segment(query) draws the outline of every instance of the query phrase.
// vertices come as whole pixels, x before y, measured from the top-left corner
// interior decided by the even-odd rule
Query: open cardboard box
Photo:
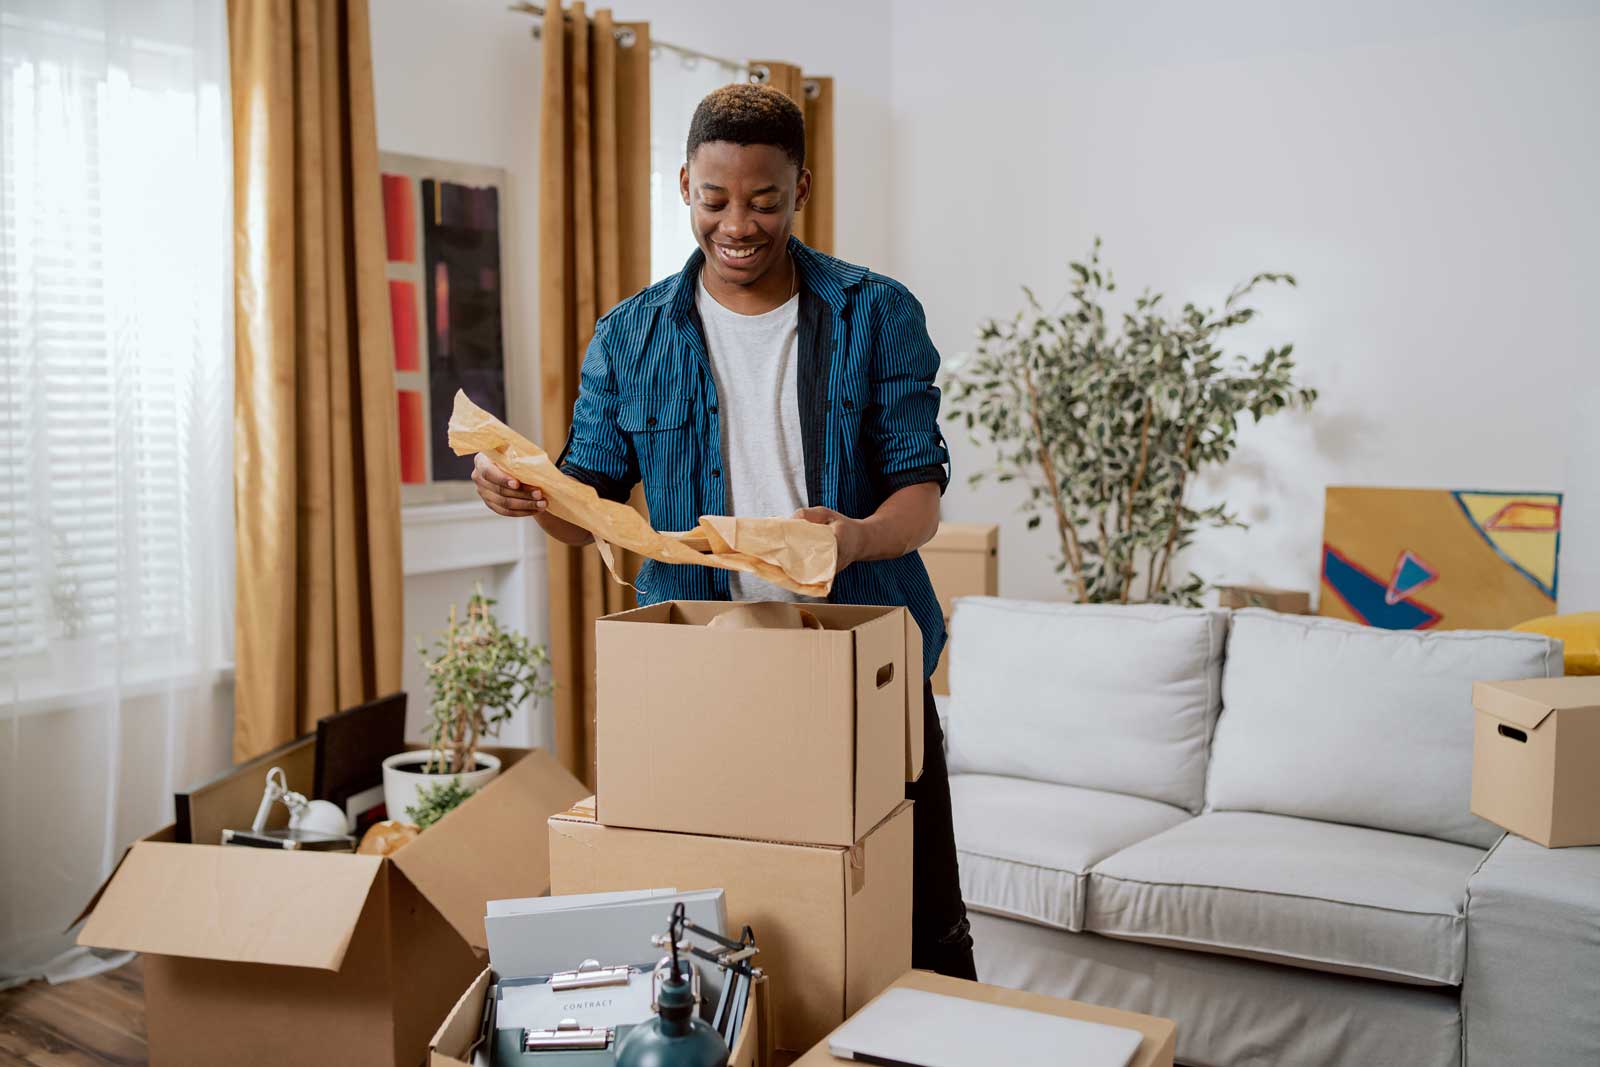
[[[550,882],[543,820],[585,795],[581,784],[541,750],[494,748],[505,768],[497,778],[391,857],[176,843],[171,826],[135,843],[89,906],[79,945],[144,952],[146,1012],[151,1061],[162,1064],[230,1065],[308,1063],[412,1067],[424,1058],[436,1024],[483,965],[485,901],[546,893]],[[226,823],[248,827],[260,797],[260,785],[232,790],[239,808]]]
[[[1118,1009],[958,979],[913,969],[896,979],[889,988],[907,988],[1135,1030],[1141,1034],[1141,1043],[1127,1067],[1174,1067],[1176,1025],[1171,1020]],[[808,1067],[855,1062],[831,1056],[826,1037],[793,1063],[793,1067]]]
[[[471,1067],[471,1050],[478,1039],[484,1022],[485,1002],[497,977],[491,969],[484,969],[461,996],[432,1038],[428,1067]],[[770,1009],[767,979],[752,983],[746,1010],[746,1021],[730,1050],[728,1067],[767,1067],[772,1062]]]
[[[597,815],[606,825],[850,847],[904,799],[904,782],[920,775],[922,765],[923,685],[920,631],[904,608],[806,604],[824,629],[738,629],[706,625],[737,605],[725,602],[670,601],[601,618],[597,623]]]
[[[730,930],[750,924],[760,951],[755,960],[771,981],[772,1043],[776,1048],[803,1052],[911,966],[912,848],[913,804],[906,800],[852,847],[810,845],[609,827],[597,823],[590,802],[549,818],[551,892],[560,894],[642,889],[668,884],[683,892],[722,887]]]

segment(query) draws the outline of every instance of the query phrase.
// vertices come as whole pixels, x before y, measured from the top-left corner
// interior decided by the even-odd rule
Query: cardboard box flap
[[[85,920],[96,907],[111,882],[115,877],[134,845],[130,845],[120,858],[110,875],[102,882],[88,902],[66,929],[69,930]],[[134,844],[144,841],[172,842],[176,840],[176,824],[168,825],[138,840]]]
[[[486,900],[543,895],[550,889],[546,820],[589,794],[587,789],[545,751],[534,749],[409,844],[392,855],[391,860],[475,951],[486,952],[487,941],[483,921]]]
[[[472,1047],[479,1037],[484,1005],[493,981],[493,972],[486,967],[461,996],[432,1038],[430,1044],[432,1065],[469,1063]]]
[[[1562,679],[1533,679],[1517,682],[1473,682],[1473,704],[1476,709],[1492,717],[1525,730],[1536,730],[1544,721],[1562,702],[1560,696],[1544,687],[1527,683],[1558,681]]]
[[[922,637],[920,627],[908,610],[904,615],[905,641],[906,737],[906,758],[905,777],[908,782],[918,780],[922,774],[924,762],[924,687],[928,683],[924,673]]]
[[[136,843],[107,887],[77,940],[80,945],[212,960],[296,966],[338,971],[383,860],[372,856],[151,842]]]

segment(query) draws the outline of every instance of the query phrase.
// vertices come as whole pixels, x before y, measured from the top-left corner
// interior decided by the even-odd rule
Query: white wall
[[[508,187],[502,202],[502,263],[509,420],[520,427],[537,427],[537,170],[539,83],[538,46],[529,17],[508,11],[500,0],[381,0],[370,5],[379,149],[505,169]],[[548,623],[543,537],[537,529],[514,527],[475,503],[407,508],[405,524],[406,587],[405,604],[406,655],[404,683],[409,696],[408,736],[420,738],[429,694],[415,644],[443,629],[451,603],[463,605],[477,582],[501,601],[497,610],[503,624],[525,631],[534,641],[547,641]],[[502,730],[501,741],[511,744],[546,744],[551,734],[547,707],[535,716],[520,715]]]
[[[1600,486],[1593,429],[1600,404],[1600,350],[1587,323],[1600,283],[1600,146],[1593,113],[1600,94],[1600,9],[1585,3],[1414,2],[1289,5],[1263,0],[1129,4],[1008,2],[1003,17],[954,3],[893,0],[892,31],[893,125],[888,268],[920,295],[945,358],[968,349],[978,319],[1015,310],[1024,282],[1045,298],[1065,294],[1066,266],[1099,234],[1125,288],[1149,285],[1177,298],[1219,302],[1232,283],[1262,268],[1296,272],[1301,286],[1264,297],[1265,316],[1236,339],[1246,353],[1292,339],[1306,379],[1324,393],[1311,417],[1279,417],[1245,435],[1236,462],[1205,489],[1226,496],[1256,528],[1204,537],[1189,561],[1211,579],[1251,579],[1316,588],[1324,487],[1330,483],[1567,490],[1569,507],[1562,559],[1562,608],[1600,608]],[[945,500],[945,517],[976,522],[1004,515],[1001,591],[1018,596],[1064,596],[1049,567],[1054,545],[1046,531],[1025,531],[1007,487],[968,491],[964,476],[991,459],[952,429],[957,480]]]

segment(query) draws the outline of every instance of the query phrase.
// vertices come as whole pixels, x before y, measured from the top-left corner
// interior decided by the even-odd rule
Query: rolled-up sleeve
[[[890,285],[875,336],[871,360],[872,399],[868,437],[875,449],[875,482],[885,496],[907,486],[935,481],[942,495],[949,482],[949,456],[938,422],[940,392],[935,381],[941,359],[927,332],[924,313],[919,301],[901,286]]]
[[[606,347],[608,323],[603,317],[597,325],[581,366],[579,391],[574,405],[570,429],[557,465],[564,473],[591,486],[604,498],[616,501],[626,501],[632,488],[641,478],[629,437],[620,429],[617,418],[619,399]]]

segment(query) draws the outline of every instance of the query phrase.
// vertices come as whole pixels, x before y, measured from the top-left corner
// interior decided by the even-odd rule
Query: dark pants
[[[948,773],[944,754],[943,737],[930,684],[925,684],[924,732],[925,742],[924,770],[918,781],[906,785],[906,797],[914,802],[912,937],[912,967],[970,980],[976,980],[972,938],[959,884]]]

